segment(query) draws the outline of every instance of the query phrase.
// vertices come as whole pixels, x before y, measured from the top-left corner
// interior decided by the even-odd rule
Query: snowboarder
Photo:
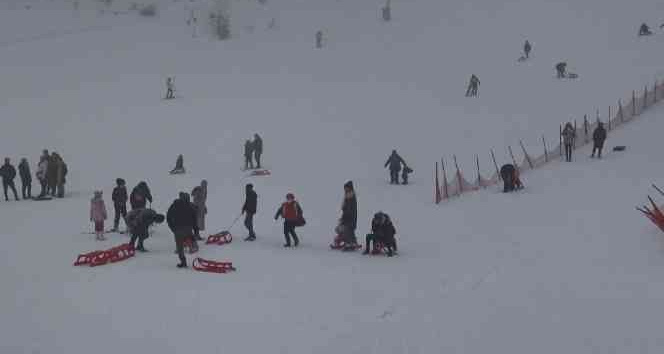
[[[131,191],[130,197],[130,203],[131,209],[138,209],[145,208],[148,201],[151,205],[153,199],[149,188],[146,182],[142,181]]]
[[[14,180],[16,176],[16,170],[14,166],[10,164],[10,158],[5,158],[4,165],[0,169],[0,177],[2,177],[2,181],[5,200],[9,202],[8,193],[8,189],[12,189],[16,201],[20,201],[15,187]]]
[[[295,196],[291,193],[286,194],[286,201],[280,206],[275,215],[274,219],[277,220],[281,215],[284,219],[283,229],[286,243],[282,246],[287,247],[291,247],[291,235],[292,237],[296,248],[299,244],[299,240],[297,235],[295,232],[295,227],[304,225],[304,219],[302,215],[302,210],[299,204],[295,199]]]
[[[186,239],[189,238],[198,233],[198,227],[196,221],[196,213],[192,203],[188,201],[187,194],[183,192],[181,192],[178,199],[175,200],[169,208],[167,214],[167,221],[168,225],[175,237],[176,249],[180,262],[177,266],[179,268],[183,268],[187,267],[186,258],[184,254],[184,244]]]
[[[121,217],[124,221],[127,227],[127,205],[128,196],[125,179],[120,178],[116,178],[116,187],[114,187],[112,194],[112,199],[114,207],[114,221],[113,228],[110,230],[113,232],[118,232],[119,225],[119,221]]]
[[[402,183],[403,185],[407,185],[408,183],[408,175],[414,171],[408,166],[404,165],[401,176],[402,178]]]
[[[177,156],[175,168],[170,171],[170,174],[182,174],[186,172],[186,171],[183,164],[183,155],[181,154]]]
[[[529,57],[529,53],[531,52],[532,48],[532,47],[529,41],[527,39],[524,44],[524,50],[525,58],[528,59]]]
[[[199,231],[205,231],[205,217],[208,211],[206,206],[207,196],[207,186],[208,184],[206,180],[202,180],[200,185],[195,187],[194,188],[191,193],[193,199],[193,203],[196,207],[197,219],[197,224]],[[203,240],[199,235],[196,239],[199,240]]]
[[[575,141],[576,133],[574,128],[570,122],[567,122],[562,132],[563,142],[565,150],[565,155],[567,163],[572,161],[572,156],[573,146]]]
[[[245,241],[255,241],[256,237],[253,226],[253,218],[257,211],[257,194],[253,188],[253,184],[248,183],[245,187],[245,192],[246,196],[244,204],[241,211],[245,216],[244,224],[249,232],[249,236],[245,238]]]
[[[22,199],[31,199],[32,197],[31,191],[32,179],[31,173],[30,169],[29,164],[26,158],[22,158],[20,163],[18,167],[20,177],[22,185],[21,189],[22,191]]]
[[[357,240],[355,232],[357,227],[357,201],[353,183],[352,181],[349,181],[344,184],[344,198],[341,210],[342,210],[341,223],[343,226],[341,230],[343,230],[342,236],[342,240],[344,243],[344,250],[354,250],[357,244]]]
[[[48,154],[45,156],[41,155],[37,171],[36,176],[39,181],[41,188],[40,193],[38,197],[39,199],[46,198],[48,193],[48,186],[47,175],[49,159]]]
[[[316,43],[316,47],[317,49],[321,49],[323,46],[323,32],[324,31],[321,30],[317,31],[315,37]]]
[[[91,200],[90,209],[90,221],[94,223],[94,229],[97,240],[105,240],[104,233],[104,222],[107,218],[107,213],[104,201],[102,197],[102,190],[94,191],[94,196]]]
[[[648,36],[653,34],[650,29],[648,25],[646,23],[642,23],[639,29],[639,36]]]
[[[392,257],[395,251],[397,253],[397,247],[395,238],[396,230],[391,221],[389,216],[381,211],[378,211],[374,216],[371,223],[371,227],[372,233],[367,235],[365,241],[365,250],[362,254],[366,255],[370,254],[371,250],[370,245],[373,240],[374,244],[375,249],[378,242],[383,245],[383,247],[387,248],[387,256]]]
[[[159,214],[152,209],[141,208],[135,209],[128,213],[126,220],[127,222],[128,232],[131,234],[130,245],[140,252],[147,252],[144,246],[144,242],[149,236],[149,227],[155,223],[162,223],[165,218],[163,214]],[[138,239],[138,245],[135,244]]]
[[[261,137],[256,133],[255,135],[254,133],[253,147],[253,151],[256,162],[256,168],[259,169],[261,168],[261,157],[263,150],[263,142]]]
[[[170,77],[168,77],[166,81],[167,91],[165,99],[171,99],[175,98],[174,93],[175,89],[174,84],[174,79]]]
[[[253,159],[253,148],[254,148],[252,143],[251,140],[246,140],[245,143],[244,148],[245,166],[245,170],[252,169],[254,169],[252,157]]]
[[[557,74],[557,78],[560,79],[565,78],[566,76],[566,69],[567,63],[565,62],[560,62],[556,64],[555,67]]]
[[[468,85],[467,91],[465,95],[467,97],[477,97],[478,93],[478,88],[480,84],[480,81],[476,75],[472,74]]]
[[[519,172],[517,168],[512,164],[506,164],[501,167],[500,172],[501,178],[504,183],[504,187],[503,192],[505,193],[512,192],[519,189],[522,189],[523,187],[519,177]]]
[[[401,171],[402,165],[407,166],[405,162],[399,154],[394,150],[393,150],[387,161],[383,166],[387,168],[389,165],[390,175],[390,184],[399,184],[399,172]]]
[[[597,150],[598,154],[597,156],[600,160],[601,158],[603,146],[607,136],[607,133],[602,122],[598,122],[598,126],[596,128],[593,133],[593,148],[591,158],[595,158],[595,153]]]

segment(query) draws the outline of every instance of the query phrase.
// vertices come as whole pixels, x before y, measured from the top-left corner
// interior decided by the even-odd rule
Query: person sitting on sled
[[[646,23],[642,23],[642,24],[639,29],[639,36],[645,36],[652,35],[652,33],[649,27]]]
[[[363,254],[366,255],[370,254],[370,244],[373,240],[375,249],[377,243],[381,243],[387,250],[387,256],[389,257],[393,256],[393,252],[397,252],[397,246],[395,238],[396,230],[391,221],[389,216],[381,211],[379,211],[374,216],[371,223],[372,233],[366,236],[366,245]]]
[[[176,161],[176,165],[174,169],[169,172],[172,174],[176,174],[185,173],[185,169],[183,163],[183,155],[181,154],[177,157]]]

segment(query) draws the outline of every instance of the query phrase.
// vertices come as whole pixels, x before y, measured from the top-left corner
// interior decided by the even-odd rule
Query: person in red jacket
[[[298,237],[295,231],[295,227],[304,225],[304,219],[302,215],[302,209],[292,193],[288,193],[286,196],[286,201],[280,206],[275,215],[274,219],[277,220],[280,216],[284,218],[284,234],[286,242],[283,247],[291,247],[291,235],[294,242],[294,247],[298,247],[299,241]]]

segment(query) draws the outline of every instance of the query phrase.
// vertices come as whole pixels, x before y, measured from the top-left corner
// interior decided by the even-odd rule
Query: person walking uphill
[[[126,203],[127,205],[128,196],[125,179],[120,178],[116,178],[116,186],[113,190],[112,195],[112,199],[114,207],[114,222],[113,227],[111,231],[118,232],[119,225],[119,221],[121,217],[125,222],[125,226],[127,226],[127,210]]]
[[[598,122],[598,126],[596,128],[593,133],[593,150],[591,155],[591,159],[595,157],[595,152],[598,151],[598,158],[601,159],[602,152],[603,146],[607,136],[607,133],[604,127],[602,122]]]
[[[299,240],[297,235],[295,232],[295,227],[304,225],[305,223],[303,216],[302,210],[299,204],[295,199],[295,196],[291,193],[286,194],[286,201],[280,206],[274,218],[276,221],[280,216],[284,218],[284,222],[283,226],[285,239],[284,247],[291,247],[291,236],[293,239],[295,248],[299,245]]]
[[[406,166],[405,162],[399,154],[394,149],[388,159],[384,165],[385,168],[389,166],[390,174],[390,184],[399,184],[399,172],[401,171],[402,165]]]
[[[7,201],[9,201],[8,194],[8,189],[12,189],[16,201],[20,201],[15,187],[14,180],[16,176],[16,170],[14,166],[10,164],[10,158],[5,158],[4,165],[0,169],[0,177],[2,177],[2,182],[5,199]]]
[[[257,211],[257,194],[254,190],[252,184],[247,184],[245,188],[246,195],[245,202],[242,208],[242,212],[245,216],[244,224],[249,232],[249,234],[245,241],[255,241],[256,237],[253,226],[253,218]]]
[[[205,231],[205,217],[208,211],[206,206],[207,196],[207,188],[208,184],[206,180],[202,180],[200,185],[195,187],[194,188],[191,193],[193,199],[193,203],[196,208],[197,224],[199,231]],[[199,234],[199,236],[195,238],[198,240],[202,240]]]
[[[104,222],[107,218],[107,213],[104,201],[102,197],[102,191],[94,191],[94,196],[91,200],[90,211],[90,221],[95,223],[94,229],[97,240],[105,240],[104,233]]]
[[[343,226],[343,232],[344,250],[354,250],[357,243],[356,235],[355,233],[357,226],[357,201],[352,180],[344,183],[344,199],[342,205],[342,211],[341,222]]]
[[[21,180],[22,186],[21,185],[22,197],[24,199],[31,199],[32,197],[31,191],[32,179],[29,164],[26,158],[22,158],[20,163],[18,167],[19,171],[19,175]]]
[[[152,203],[153,199],[149,187],[145,181],[141,181],[132,191],[130,197],[130,205],[132,210],[135,209],[145,208],[148,202]]]
[[[565,148],[565,155],[567,163],[572,161],[572,154],[574,142],[576,135],[575,129],[569,121],[565,126],[562,132],[564,148]]]
[[[181,192],[178,199],[175,200],[169,208],[166,216],[168,225],[174,235],[177,252],[180,262],[177,266],[179,268],[183,268],[187,267],[186,258],[184,254],[184,243],[186,239],[198,233],[198,228],[196,220],[196,213],[192,203],[188,201],[186,193]]]

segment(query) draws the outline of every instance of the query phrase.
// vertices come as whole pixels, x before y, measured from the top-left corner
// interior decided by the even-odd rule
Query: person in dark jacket
[[[652,33],[649,27],[646,23],[642,23],[639,29],[639,36],[645,36],[652,35]]]
[[[63,198],[65,193],[66,178],[68,171],[67,165],[61,155],[54,153],[56,156],[56,180],[57,198]]]
[[[402,184],[404,185],[408,185],[409,178],[409,174],[413,173],[413,170],[408,166],[404,165],[401,176],[402,178]]]
[[[396,230],[387,214],[380,211],[374,214],[371,224],[372,233],[366,236],[366,244],[364,254],[370,254],[370,245],[372,240],[375,245],[379,241],[387,250],[387,254],[389,257],[393,256],[393,252],[397,252],[397,248],[395,236]]]
[[[480,84],[480,81],[476,75],[472,74],[468,85],[467,91],[465,95],[467,97],[477,97],[478,93],[478,88]]]
[[[253,145],[251,141],[252,140],[246,140],[245,143],[244,148],[245,166],[245,170],[252,169],[254,168],[253,161]]]
[[[22,185],[21,189],[22,191],[22,199],[28,199],[32,198],[31,192],[32,178],[30,169],[29,164],[26,158],[22,158],[20,163],[18,167],[20,177]]]
[[[53,152],[48,158],[47,173],[47,177],[48,193],[55,198],[57,191],[58,164],[57,153]]]
[[[164,214],[158,214],[155,210],[142,208],[140,209],[134,209],[128,214],[126,219],[128,230],[131,236],[130,243],[137,250],[141,252],[148,252],[144,247],[144,242],[149,236],[149,227],[154,223],[162,223],[164,220]],[[136,242],[138,239],[138,244],[136,247]]]
[[[516,185],[514,176],[515,176],[516,169],[513,164],[506,164],[501,167],[500,172],[501,178],[504,183],[504,187],[503,192],[506,193],[516,190]]]
[[[254,190],[252,184],[247,184],[245,188],[245,192],[246,196],[245,202],[242,208],[242,212],[245,216],[244,224],[249,232],[249,234],[245,241],[255,241],[256,237],[253,226],[253,218],[257,211],[257,194]]]
[[[562,132],[563,143],[565,151],[565,157],[567,162],[572,162],[572,153],[574,149],[576,134],[575,128],[572,126],[571,122],[567,122]]]
[[[283,247],[291,247],[291,235],[293,239],[295,248],[299,245],[299,240],[297,235],[295,232],[295,227],[297,227],[303,219],[302,215],[302,210],[299,204],[295,199],[295,196],[291,193],[286,194],[286,202],[282,203],[275,215],[274,219],[277,220],[280,216],[284,218],[284,234],[286,242]]]
[[[181,153],[176,159],[176,163],[175,168],[170,171],[170,174],[181,174],[186,172],[185,168],[184,167],[183,156]]]
[[[565,62],[560,62],[556,64],[555,67],[557,74],[557,78],[561,79],[566,77],[566,71],[567,63]]]
[[[529,57],[529,53],[531,52],[532,48],[532,47],[529,41],[527,40],[526,39],[524,46],[524,50],[525,58],[528,59]]]
[[[180,262],[177,266],[179,268],[187,267],[186,258],[184,254],[184,243],[186,239],[198,233],[198,229],[195,209],[192,203],[187,200],[187,193],[181,192],[178,199],[175,200],[169,208],[166,216],[168,225],[174,235],[177,252]]]
[[[130,197],[130,205],[132,210],[134,209],[145,208],[148,202],[152,204],[152,196],[149,188],[146,182],[142,181],[132,190]]]
[[[598,126],[596,128],[593,133],[593,150],[591,155],[591,159],[595,157],[595,152],[598,151],[598,158],[601,159],[602,149],[607,136],[607,133],[604,127],[602,122],[598,122]]]
[[[40,156],[40,160],[36,174],[36,176],[39,181],[41,188],[40,195],[39,193],[38,199],[47,198],[48,190],[48,184],[47,175],[49,159],[47,151],[45,155]]]
[[[20,200],[19,199],[17,192],[15,187],[14,180],[16,176],[16,170],[14,166],[10,164],[10,158],[5,158],[4,165],[0,169],[0,177],[2,177],[2,182],[3,186],[4,194],[6,201],[9,201],[8,194],[8,187],[13,191],[16,201]]]
[[[389,166],[390,174],[390,184],[399,184],[399,173],[401,169],[402,165],[406,166],[405,162],[399,154],[394,150],[393,150],[387,161],[384,165],[385,168]]]
[[[261,168],[261,156],[263,152],[263,142],[261,137],[256,133],[255,135],[254,133],[253,147],[253,151],[256,162],[256,168],[259,169]]]
[[[357,201],[354,189],[353,181],[349,181],[344,184],[344,199],[342,205],[342,210],[341,223],[343,226],[343,235],[344,249],[347,250],[354,249],[357,244],[357,240],[355,232],[357,228]]]
[[[116,178],[116,186],[113,190],[112,195],[112,199],[114,206],[114,213],[115,211],[114,222],[112,232],[118,232],[119,222],[121,216],[127,226],[127,210],[126,203],[127,205],[128,196],[125,179],[120,178]]]

